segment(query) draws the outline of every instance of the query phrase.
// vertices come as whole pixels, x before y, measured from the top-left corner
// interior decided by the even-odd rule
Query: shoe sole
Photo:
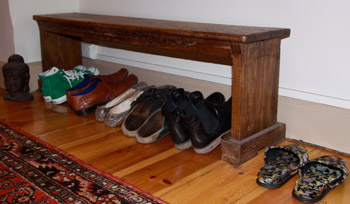
[[[159,135],[161,131],[164,131],[161,129],[159,130],[155,133],[149,136],[145,137],[139,137],[136,133],[136,139],[138,143],[145,144],[150,144],[155,142],[165,137],[170,134],[170,130],[167,134],[164,134],[164,136],[159,138],[157,138]]]
[[[61,104],[67,101],[67,99],[66,95],[62,95],[64,96],[55,99],[51,99],[51,101],[55,104]]]
[[[139,137],[136,133],[136,139],[138,143],[145,144],[149,144],[157,141],[156,139],[160,131],[160,130],[155,133],[147,137]]]
[[[190,139],[189,138],[186,142],[179,144],[174,144],[175,148],[181,150],[186,150],[190,148],[191,146],[192,148],[192,144]]]
[[[231,131],[231,129],[228,130],[223,133],[218,137],[206,146],[201,148],[195,148],[195,147],[193,148],[196,153],[201,154],[207,154],[214,150],[219,144],[220,146],[221,141],[221,137],[225,135]]]
[[[46,103],[47,102],[51,102],[52,100],[51,96],[43,96],[43,97]]]

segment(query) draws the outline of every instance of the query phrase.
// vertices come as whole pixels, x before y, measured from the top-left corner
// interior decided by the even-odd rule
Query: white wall
[[[36,14],[41,14],[69,12],[79,12],[79,0],[62,0],[58,1],[54,0],[9,0],[10,15],[12,22],[14,34],[14,42],[15,52],[23,56],[26,63],[27,62],[36,62],[41,61],[40,42],[38,24],[33,20],[32,16]]]
[[[88,0],[80,0],[80,12],[137,17],[187,21],[226,24],[291,28],[291,37],[282,41],[281,54],[280,95],[327,104],[334,106],[350,109],[350,71],[347,61],[349,56],[350,38],[350,26],[347,26],[350,18],[350,1],[346,0],[331,1],[327,0],[296,0],[292,1],[282,0],[248,0],[244,1],[234,0],[219,0],[215,1],[205,0],[180,0],[176,1],[152,0],[145,1],[131,0],[127,1],[119,0],[102,0],[98,1]],[[99,47],[96,58],[121,63],[127,63],[149,69],[158,70],[164,64],[169,64],[167,58],[157,58],[158,64],[151,66],[149,62],[155,59],[140,54],[141,61],[134,62],[134,53],[121,52]],[[192,69],[192,76],[198,75],[198,68],[191,68],[192,64],[187,64],[180,60],[173,62],[168,72],[183,75],[189,74]],[[227,76],[229,67],[225,68],[219,75]],[[203,65],[195,65],[200,67]]]
[[[1,0],[0,3],[0,26],[2,29],[0,33],[0,41],[1,39],[0,48],[0,61],[7,62],[8,57],[14,52],[14,46],[13,31],[12,22],[10,17],[9,6],[8,0]]]

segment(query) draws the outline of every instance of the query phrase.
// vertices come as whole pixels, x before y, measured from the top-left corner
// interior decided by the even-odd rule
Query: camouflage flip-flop
[[[298,169],[304,165],[308,160],[308,152],[306,148],[301,145],[293,144],[292,145],[280,146],[271,146],[266,148],[264,156],[265,164],[258,172],[258,177],[256,180],[257,184],[267,188],[276,188],[281,186],[285,183],[291,178],[298,173]]]
[[[310,203],[316,202],[321,200],[329,191],[337,186],[342,183],[345,179],[347,175],[347,167],[345,162],[340,157],[336,156],[330,156],[326,155],[328,156],[323,156],[310,161],[306,165],[301,168],[299,173],[301,177],[296,183],[292,193],[295,198],[300,201]]]

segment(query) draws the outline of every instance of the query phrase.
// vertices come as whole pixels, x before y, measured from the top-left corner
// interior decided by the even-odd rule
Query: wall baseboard
[[[337,107],[341,108],[350,109],[350,100],[328,96],[318,94],[297,90],[281,87],[279,87],[279,95],[307,101],[319,103],[323,104]]]

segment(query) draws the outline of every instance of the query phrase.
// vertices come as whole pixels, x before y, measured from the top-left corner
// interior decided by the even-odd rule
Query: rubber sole
[[[207,154],[214,150],[217,146],[221,144],[221,137],[230,132],[232,130],[230,129],[228,130],[223,133],[218,137],[206,146],[205,147],[199,148],[193,147],[195,152],[199,154]]]
[[[185,142],[180,144],[176,144],[174,143],[175,148],[181,150],[185,150],[190,148],[191,146],[192,148],[192,144],[190,139],[189,139]]]
[[[136,139],[138,143],[145,144],[150,144],[155,142],[165,137],[170,134],[170,131],[166,133],[161,137],[159,137],[160,132],[164,131],[165,130],[161,129],[160,130],[153,134],[149,136],[145,137],[139,137],[137,133],[136,135]]]
[[[51,102],[52,100],[51,96],[43,96],[43,97],[46,103],[47,102]]]
[[[55,104],[61,104],[67,101],[66,95],[64,95],[58,98],[53,99],[52,97],[51,101]]]

